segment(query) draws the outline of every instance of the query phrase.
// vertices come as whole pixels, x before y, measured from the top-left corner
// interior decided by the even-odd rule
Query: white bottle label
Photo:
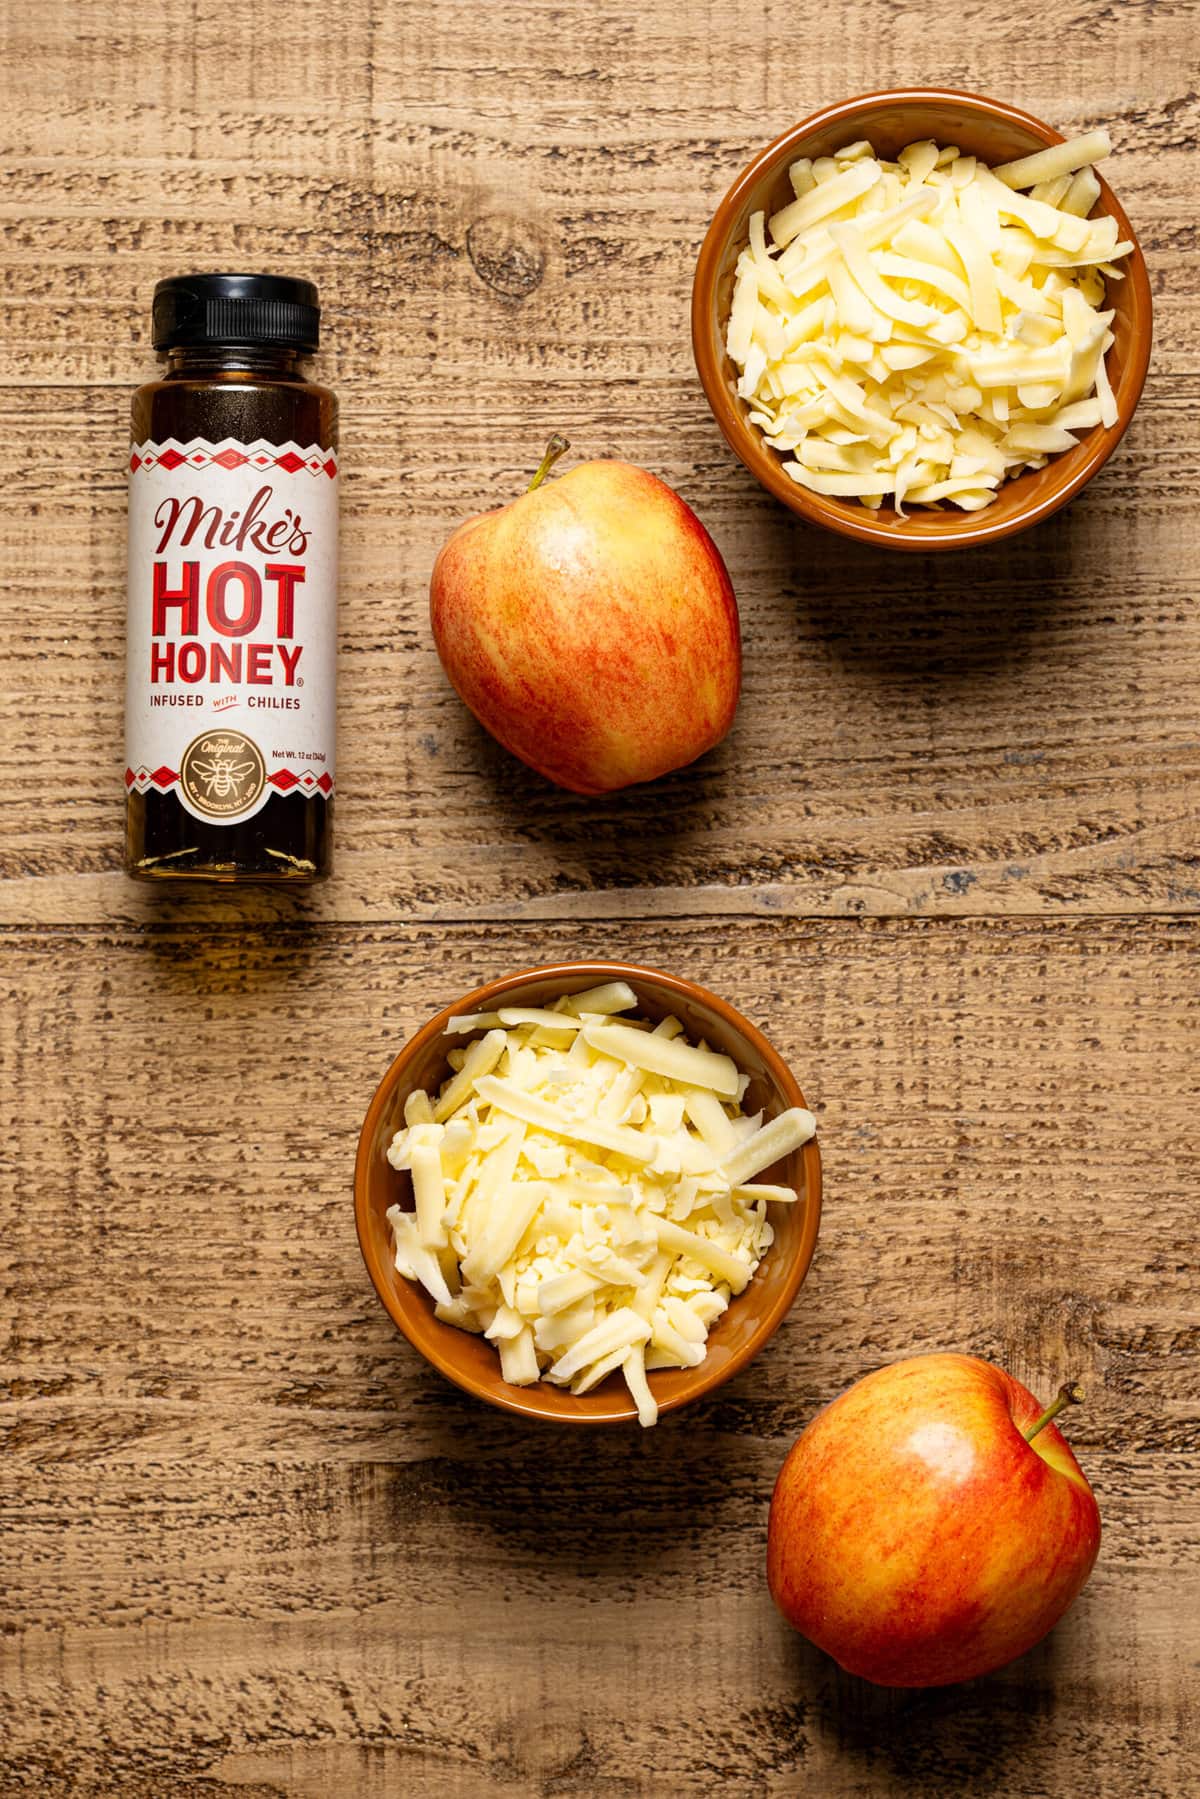
[[[126,789],[175,793],[192,816],[220,824],[250,819],[274,793],[334,793],[337,557],[337,452],[316,447],[197,440],[136,444],[130,456],[126,742]]]

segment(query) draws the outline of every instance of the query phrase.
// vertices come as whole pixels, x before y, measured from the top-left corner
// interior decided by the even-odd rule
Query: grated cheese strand
[[[995,167],[992,172],[1005,184],[1018,189],[1029,188],[1043,182],[1054,180],[1063,175],[1070,175],[1105,158],[1111,153],[1112,145],[1107,131],[1101,128],[1076,138]]]
[[[811,1139],[815,1133],[816,1121],[812,1112],[802,1108],[790,1108],[765,1124],[744,1142],[724,1162],[722,1171],[732,1186],[740,1186]]]
[[[691,1086],[710,1089],[729,1098],[737,1094],[738,1070],[731,1058],[652,1033],[641,1033],[626,1025],[586,1025],[583,1030],[586,1040],[595,1050],[638,1068]]]

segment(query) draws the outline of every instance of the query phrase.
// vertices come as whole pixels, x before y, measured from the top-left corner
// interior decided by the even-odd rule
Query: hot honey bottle
[[[130,467],[126,736],[126,868],[140,880],[309,882],[330,871],[334,791],[337,549],[337,402],[332,392],[305,379],[300,363],[318,348],[318,292],[308,281],[263,275],[207,274],[166,279],[154,290],[153,342],[168,358],[163,378],[140,388],[133,398]]]

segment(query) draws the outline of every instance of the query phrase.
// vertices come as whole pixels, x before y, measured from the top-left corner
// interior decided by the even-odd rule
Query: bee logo
[[[247,812],[261,796],[265,783],[265,764],[259,748],[244,735],[231,731],[208,731],[195,738],[185,751],[180,770],[180,783],[183,795],[192,809],[202,816],[218,819],[229,819]]]

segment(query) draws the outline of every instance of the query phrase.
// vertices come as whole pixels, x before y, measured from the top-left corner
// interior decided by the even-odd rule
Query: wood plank
[[[545,9],[529,0],[479,10],[449,33],[432,5],[369,10],[329,31],[323,0],[306,0],[281,38],[212,5],[147,13],[124,0],[113,10],[51,8],[33,24],[11,7],[12,154],[0,176],[0,382],[21,383],[22,401],[0,448],[0,586],[14,637],[0,677],[0,704],[39,692],[40,716],[3,733],[0,780],[14,807],[0,859],[0,920],[151,922],[161,904],[119,877],[124,423],[129,389],[154,368],[145,345],[153,279],[191,259],[306,267],[320,279],[328,307],[327,375],[342,391],[347,452],[338,879],[304,913],[327,920],[769,912],[801,915],[1194,912],[1200,902],[1195,846],[1200,744],[1194,676],[1200,657],[1190,572],[1196,555],[1196,296],[1190,160],[1200,105],[1186,80],[1193,33],[1186,6],[1156,6],[1153,33],[1128,32],[1102,4],[1082,5],[1069,43],[1013,33],[1011,9],[987,0],[978,28],[1005,56],[965,60],[954,79],[1011,94],[1066,128],[1111,119],[1120,152],[1114,175],[1145,238],[1159,295],[1159,360],[1128,444],[1069,513],[1016,543],[964,559],[892,559],[806,532],[758,489],[721,445],[692,372],[685,311],[695,251],[717,195],[758,144],[808,106],[924,65],[925,15],[891,20],[860,4],[807,54],[803,96],[772,47],[779,6],[647,10],[609,0],[582,44],[559,32],[548,60]],[[719,753],[653,788],[599,804],[575,801],[514,764],[464,715],[429,643],[424,596],[436,548],[461,517],[515,494],[551,426],[565,427],[581,455],[622,453],[661,472],[699,509],[726,554],[743,605],[746,691],[735,733]],[[243,901],[189,896],[188,917],[235,919]]]
[[[804,532],[744,478],[710,475],[706,504],[682,470],[672,472],[718,534],[741,594],[746,642],[745,696],[733,735],[716,754],[652,787],[590,803],[562,793],[513,762],[473,723],[448,687],[428,638],[424,589],[438,540],[453,522],[415,499],[401,518],[388,498],[357,500],[363,481],[352,471],[347,490],[337,879],[305,911],[329,920],[763,909],[805,913],[1195,911],[1200,900],[1195,844],[1200,742],[1191,669],[1200,665],[1200,625],[1190,599],[1193,516],[1167,489],[1160,465],[1183,426],[1183,402],[1146,425],[1158,433],[1137,463],[1132,449],[1070,513],[1028,538],[972,559],[972,591],[964,596],[956,560],[900,568],[847,544],[816,559]],[[32,469],[38,440],[89,428],[76,402],[46,391],[3,453],[21,457],[27,497],[3,511],[13,574],[2,584],[15,635],[0,685],[15,722],[0,745],[0,776],[14,803],[0,856],[0,919],[152,921],[163,900],[128,886],[120,872],[123,490],[115,474],[74,511],[62,468]],[[188,895],[188,915],[231,920],[266,900]],[[1133,463],[1148,487],[1136,513],[1111,504]],[[42,516],[60,520],[61,547],[53,563],[39,564]],[[39,717],[21,719],[22,697],[39,692]]]
[[[398,1338],[370,1292],[352,1233],[350,1178],[356,1129],[373,1084],[402,1038],[447,998],[506,968],[601,950],[592,927],[562,925],[11,930],[4,939],[0,1077],[12,1098],[0,1147],[14,1195],[0,1266],[10,1336],[1,1363],[0,1576],[6,1591],[0,1774],[53,1795],[75,1778],[90,1792],[249,1792],[405,1794],[974,1791],[1186,1792],[1185,1744],[1197,1721],[1185,1671],[1186,1619],[1196,1612],[1197,1322],[1188,1284],[1197,1168],[1197,931],[1172,920],[914,921],[628,921],[622,951],[706,981],[766,1025],[819,1112],[828,1201],[817,1263],[794,1312],[759,1362],[710,1401],[646,1434],[536,1433],[457,1394]],[[1103,1559],[1084,1599],[1047,1645],[990,1682],[926,1697],[869,1693],[786,1632],[765,1596],[761,1568],[766,1501],[784,1449],[817,1407],[869,1366],[943,1345],[988,1355],[1047,1393],[1069,1369],[1090,1388],[1071,1431],[1107,1522]],[[1030,1720],[1043,1720],[1035,1768],[1027,1759]]]

